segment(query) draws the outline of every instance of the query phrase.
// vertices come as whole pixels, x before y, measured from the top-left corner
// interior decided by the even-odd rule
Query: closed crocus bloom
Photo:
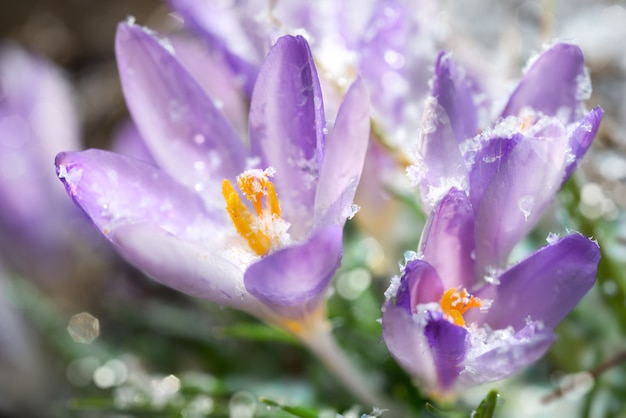
[[[513,266],[505,265],[511,249],[537,222],[543,210],[570,174],[592,141],[603,113],[598,107],[587,114],[584,110],[586,77],[582,55],[576,46],[559,43],[540,55],[530,67],[494,125],[479,131],[480,107],[477,85],[443,53],[436,64],[432,98],[428,99],[417,154],[419,163],[408,171],[420,188],[428,219],[417,254],[408,258],[401,277],[393,279],[383,310],[383,335],[390,352],[428,393],[442,395],[473,385],[501,379],[521,370],[542,356],[554,340],[553,329],[590,289],[595,280],[600,254],[597,243],[579,234],[549,239],[549,244]]]
[[[556,44],[534,60],[507,101],[504,109],[491,125],[485,120],[489,102],[480,91],[475,80],[471,79],[463,69],[456,66],[449,55],[441,53],[436,65],[431,98],[427,99],[416,156],[418,163],[408,169],[409,177],[420,189],[424,209],[428,213],[452,187],[467,191],[476,219],[476,269],[478,275],[501,267],[515,244],[535,226],[547,205],[570,175],[592,142],[602,118],[602,109],[596,108],[586,113],[583,102],[590,95],[590,86],[581,51],[576,45]]]
[[[363,386],[343,359],[330,339],[324,307],[327,287],[342,258],[342,228],[352,209],[352,200],[362,169],[369,131],[368,97],[362,82],[358,79],[347,92],[335,122],[328,135],[319,82],[307,42],[301,37],[283,36],[273,46],[260,69],[250,103],[248,148],[209,96],[176,57],[170,43],[157,39],[152,32],[131,23],[120,23],[117,34],[116,53],[123,90],[136,127],[123,134],[130,143],[141,137],[148,149],[140,152],[150,163],[99,149],[59,154],[56,159],[57,172],[69,194],[122,256],[160,283],[196,297],[245,311],[296,334],[326,361],[365,400],[375,397],[353,386]]]

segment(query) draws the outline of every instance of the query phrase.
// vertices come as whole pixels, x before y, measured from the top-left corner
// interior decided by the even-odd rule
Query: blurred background
[[[354,405],[342,387],[290,336],[239,313],[196,300],[156,284],[120,260],[71,203],[54,172],[53,156],[62,149],[109,148],[128,120],[114,55],[116,24],[134,15],[138,23],[163,33],[183,31],[183,20],[160,0],[3,0],[0,10],[0,160],[0,417],[279,416],[295,416],[259,402],[259,396],[312,409],[319,416],[357,417],[367,412]],[[542,246],[549,231],[577,230],[598,240],[604,252],[596,287],[557,330],[559,338],[547,357],[516,378],[466,393],[450,414],[470,412],[491,387],[498,387],[503,401],[496,416],[554,416],[607,417],[626,416],[626,370],[620,360],[626,345],[626,225],[624,217],[626,202],[626,3],[618,1],[474,1],[422,2],[430,20],[428,47],[418,54],[425,81],[416,91],[426,92],[437,50],[447,48],[467,67],[489,80],[486,87],[492,92],[511,88],[529,58],[555,39],[577,43],[583,49],[594,89],[588,107],[599,105],[606,111],[599,135],[579,172],[567,185],[534,234],[524,243],[526,250]],[[380,308],[384,292],[404,251],[416,248],[423,223],[416,192],[402,183],[402,164],[396,166],[382,206],[369,213],[366,207],[346,228],[346,255],[335,280],[328,307],[338,339],[350,354],[387,393],[414,408],[415,416],[430,416],[423,397],[391,358],[380,338]],[[379,139],[397,164],[398,142],[416,140],[417,134],[387,130]],[[49,95],[44,99],[12,100],[21,91]],[[23,119],[38,114],[38,124],[24,134]],[[565,391],[546,403],[541,400],[560,387]],[[420,119],[416,108],[412,122]],[[19,113],[22,120],[7,117]]]

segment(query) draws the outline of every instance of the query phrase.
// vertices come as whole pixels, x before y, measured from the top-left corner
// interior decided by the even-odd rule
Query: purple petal
[[[118,27],[116,39],[116,53],[123,90],[129,109],[140,132],[155,159],[162,168],[185,184],[193,186],[199,183],[205,184],[216,178],[233,178],[245,169],[246,153],[243,144],[212,101],[193,78],[158,40],[141,27],[122,23]]]
[[[474,229],[474,215],[472,207],[465,192],[452,189],[441,201],[430,216],[423,233],[423,243],[421,247],[424,258],[437,272],[440,278],[444,289],[455,288],[462,288],[471,289],[473,281],[474,263],[472,256],[475,244]]]
[[[416,313],[416,305],[437,302],[438,302],[445,289],[437,272],[431,265],[424,261],[419,259],[408,262],[404,269],[400,282],[400,286],[396,295],[395,305],[404,308],[407,313]]]
[[[570,147],[570,152],[573,157],[572,161],[567,166],[563,183],[568,179],[590,146],[592,141],[597,133],[603,114],[603,110],[597,106],[588,113],[582,120],[578,122],[578,125],[570,137],[569,145]]]
[[[57,254],[66,246],[60,243],[67,230],[66,222],[79,213],[72,206],[49,166],[56,154],[64,149],[75,150],[80,148],[79,125],[70,84],[53,64],[27,53],[16,46],[0,46],[0,235],[16,237],[15,241],[7,239],[7,244],[17,248],[19,241],[23,241],[32,253],[37,250]],[[0,251],[8,254],[7,248]]]
[[[561,43],[554,46],[540,55],[520,81],[519,85],[511,96],[502,114],[503,117],[519,115],[523,108],[528,107],[551,116],[561,116],[564,110],[567,111],[564,122],[573,122],[579,115],[582,101],[589,97],[585,97],[589,81],[585,73],[584,60],[582,51],[575,45]]]
[[[544,247],[503,273],[499,278],[501,284],[493,287],[489,286],[484,291],[487,298],[493,299],[493,303],[486,315],[482,315],[481,319],[495,329],[511,326],[518,330],[524,327],[528,317],[535,321],[541,321],[547,328],[554,328],[574,307],[594,284],[600,255],[599,249],[596,243],[581,235],[576,234],[565,237],[553,244]]]
[[[521,139],[525,137],[521,134],[517,133],[509,137],[498,137],[490,138],[484,143],[473,157],[474,163],[471,168],[469,177],[470,191],[470,198],[472,206],[477,209],[479,208],[485,191],[491,183],[494,177],[502,168],[506,163],[511,152]]]
[[[310,228],[312,221],[317,180],[323,153],[323,147],[325,123],[320,85],[309,47],[305,39],[301,37],[286,36],[279,39],[269,53],[262,67],[252,98],[250,114],[250,131],[252,155],[261,156],[264,163],[277,169],[273,179],[280,199],[283,216],[291,225],[290,233],[298,239],[304,239]]]
[[[169,6],[183,17],[186,26],[203,39],[210,48],[221,54],[234,73],[242,79],[246,93],[250,98],[259,70],[259,65],[265,51],[263,47],[270,41],[270,36],[261,29],[254,17],[265,11],[261,8],[264,2],[246,2],[245,6],[238,1],[236,5],[200,0],[168,0]]]
[[[348,91],[341,106],[333,129],[326,142],[326,146],[315,198],[315,225],[342,224],[346,218],[346,213],[353,201],[363,167],[368,144],[370,123],[369,112],[369,102],[366,89],[362,81],[358,78]]]
[[[240,78],[229,69],[223,57],[218,53],[209,49],[201,42],[194,38],[175,36],[170,39],[176,53],[176,58],[194,78],[221,111],[231,124],[243,138],[248,135],[248,118],[249,96],[243,89]]]
[[[331,226],[320,230],[316,233],[305,243],[285,248],[267,256],[249,267],[245,272],[244,281],[246,289],[272,310],[285,317],[295,319],[301,319],[314,312],[325,297],[325,291],[329,282],[339,266],[342,252],[342,226]]]
[[[567,134],[564,127],[553,119],[537,137],[525,137],[518,140],[515,147],[494,163],[498,167],[489,184],[485,189],[480,202],[474,209],[476,214],[476,273],[480,278],[490,266],[496,268],[502,266],[515,244],[532,229],[559,188],[564,175],[565,158],[567,154]]]
[[[415,321],[410,313],[403,308],[394,306],[388,301],[383,307],[382,320],[382,334],[386,345],[394,359],[414,378],[418,379],[421,387],[433,390],[437,389],[437,372],[428,340],[424,335],[424,327]]]
[[[555,336],[551,329],[539,327],[537,323],[531,323],[513,335],[506,337],[494,338],[495,343],[490,343],[483,341],[479,341],[469,349],[465,361],[465,369],[459,378],[459,386],[471,386],[502,379],[512,375],[522,370],[539,359],[544,355],[555,340]]]
[[[206,251],[202,247],[180,239],[156,225],[143,223],[134,223],[115,228],[110,237],[120,255],[157,281],[167,286],[190,295],[223,305],[229,306],[255,314],[263,310],[257,300],[247,293],[243,285],[243,272],[241,268],[212,253]]]
[[[57,174],[64,184],[68,193],[79,207],[85,212],[104,235],[110,238],[109,234],[119,227],[128,223],[147,222],[157,225],[169,232],[182,237],[187,234],[190,226],[197,222],[207,220],[208,216],[199,197],[163,172],[149,164],[107,151],[93,149],[81,152],[60,153],[56,159]]]
[[[451,188],[466,189],[468,184],[466,166],[457,142],[449,119],[445,110],[438,102],[436,98],[431,97],[426,101],[416,156],[417,164],[409,168],[408,174],[411,180],[419,185],[424,210],[428,214],[439,201]]]
[[[152,165],[157,166],[156,162],[152,156],[136,126],[130,118],[120,126],[115,133],[112,142],[112,150],[117,153],[134,158]]]
[[[433,80],[432,96],[436,98],[439,104],[446,111],[457,142],[460,143],[466,139],[474,137],[478,131],[478,117],[476,104],[474,103],[473,94],[475,87],[463,71],[458,68],[452,60],[449,54],[441,52],[438,57],[435,68],[435,76]]]
[[[468,337],[468,332],[466,328],[456,325],[442,317],[440,318],[431,318],[428,322],[424,329],[424,335],[426,336],[432,355],[436,370],[439,390],[446,392],[455,382],[464,367],[463,362],[465,356]]]

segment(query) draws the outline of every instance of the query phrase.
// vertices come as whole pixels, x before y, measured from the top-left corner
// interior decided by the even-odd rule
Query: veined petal
[[[252,97],[249,122],[252,154],[263,158],[263,164],[276,168],[276,174],[273,180],[280,198],[283,216],[291,225],[290,233],[298,239],[304,239],[312,223],[316,188],[323,151],[324,133],[325,123],[320,85],[309,47],[305,39],[301,37],[284,36],[279,39],[270,51],[261,69]]]
[[[395,296],[395,305],[404,308],[409,314],[416,313],[416,305],[437,302],[438,302],[445,289],[437,272],[430,264],[422,260],[417,259],[408,262],[404,269],[398,290]]]
[[[435,76],[433,80],[432,96],[436,98],[439,104],[446,111],[457,142],[460,143],[466,139],[474,137],[477,133],[478,129],[478,120],[477,108],[473,98],[473,92],[476,88],[464,72],[456,66],[449,54],[441,52],[438,57],[435,67]]]
[[[426,261],[436,270],[441,280],[444,289],[453,288],[462,288],[471,289],[473,281],[474,263],[472,256],[475,247],[474,224],[474,212],[467,196],[463,191],[452,189],[441,201],[434,210],[429,219],[423,233],[420,247]]]
[[[597,106],[589,112],[584,118],[579,121],[577,126],[572,134],[571,133],[569,144],[572,161],[568,160],[569,164],[567,165],[563,183],[569,178],[573,171],[588,149],[599,128],[599,126],[603,116],[603,110]]]
[[[600,255],[598,244],[579,234],[574,234],[565,237],[554,243],[544,247],[503,273],[499,278],[500,284],[495,286],[486,286],[478,295],[492,300],[493,302],[487,313],[479,316],[477,320],[487,323],[491,328],[496,329],[512,326],[517,330],[522,329],[529,317],[534,321],[541,321],[547,328],[554,328],[574,307],[594,284]]]
[[[445,110],[433,96],[426,100],[416,155],[416,164],[408,168],[408,174],[411,181],[418,185],[420,189],[421,198],[425,212],[429,214],[443,196],[453,187],[462,190],[466,190],[468,185],[468,176],[467,169],[449,119]]]
[[[424,330],[435,366],[437,377],[439,391],[445,392],[453,386],[460,373],[464,368],[463,360],[464,360],[468,343],[469,337],[467,329],[461,326],[456,325],[442,317],[429,319]]]
[[[564,123],[572,122],[580,116],[582,102],[590,96],[590,86],[588,76],[585,69],[583,54],[579,47],[569,44],[561,43],[555,45],[540,55],[522,78],[502,113],[502,117],[519,115],[523,108],[528,107],[550,116],[564,116]]]
[[[393,357],[411,376],[419,380],[421,386],[433,390],[437,387],[438,379],[432,351],[428,340],[424,334],[424,325],[414,321],[412,314],[388,301],[383,307],[382,318],[382,333],[385,344]]]
[[[305,243],[285,248],[263,258],[249,267],[245,272],[244,281],[246,289],[272,310],[282,316],[296,320],[303,319],[317,309],[324,298],[327,286],[339,265],[342,253],[342,226],[334,225],[319,230]]]
[[[470,331],[470,344],[465,361],[465,367],[458,379],[458,387],[477,385],[502,379],[519,372],[542,357],[547,351],[556,338],[552,329],[543,327],[536,323],[530,323],[516,333],[510,329],[493,331],[475,330]]]
[[[173,234],[183,238],[188,232],[188,228],[195,223],[208,221],[209,217],[199,197],[157,168],[147,163],[107,151],[92,149],[81,152],[60,153],[56,159],[57,173],[75,203],[86,213],[101,232],[110,239],[110,233],[122,225],[141,222],[154,224]]]
[[[199,183],[205,185],[212,179],[233,178],[245,169],[246,153],[242,142],[212,101],[194,79],[168,50],[150,33],[138,26],[121,23],[118,27],[116,39],[116,53],[122,86],[128,107],[139,130],[153,156],[161,167],[184,184],[193,187]]]
[[[567,154],[568,140],[566,129],[553,117],[547,123],[545,127],[534,136],[526,136],[518,140],[516,145],[498,161],[492,163],[498,167],[484,191],[479,204],[474,207],[476,218],[475,228],[476,234],[476,276],[481,277],[489,267],[499,268],[503,264],[513,247],[538,221],[544,210],[559,188],[565,172],[565,159]]]
[[[363,168],[369,136],[370,121],[369,114],[369,102],[366,89],[362,80],[358,79],[349,89],[339,110],[336,122],[327,140],[315,198],[315,225],[344,224],[346,217],[346,211],[352,203]]]
[[[136,223],[119,226],[110,234],[110,238],[120,255],[160,283],[189,295],[256,314],[264,309],[259,302],[248,293],[243,285],[243,270],[216,254],[205,251],[201,246],[182,240],[156,225],[144,223]]]

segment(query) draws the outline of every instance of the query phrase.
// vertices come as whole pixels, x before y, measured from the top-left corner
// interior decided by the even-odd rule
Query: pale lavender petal
[[[382,318],[382,333],[385,344],[396,361],[414,378],[418,379],[422,387],[434,390],[437,386],[438,379],[432,352],[427,339],[424,334],[424,326],[416,322],[411,315],[404,308],[395,306],[388,301],[383,307]]]
[[[121,23],[118,27],[116,39],[116,53],[122,85],[127,104],[137,126],[153,156],[162,168],[183,183],[191,187],[201,184],[205,186],[214,178],[233,178],[246,168],[246,152],[242,142],[212,101],[199,85],[162,43],[144,29],[138,26]]]
[[[248,135],[248,118],[249,96],[244,90],[241,79],[230,69],[222,56],[218,53],[209,49],[201,42],[194,38],[179,36],[172,36],[170,40],[176,52],[176,58],[194,78],[221,111],[231,124],[243,138]]]
[[[501,116],[518,116],[523,108],[527,107],[551,116],[563,116],[565,123],[573,121],[578,118],[582,101],[588,98],[589,81],[585,71],[583,54],[579,47],[569,44],[560,43],[555,45],[540,55],[522,78],[518,86],[510,98]]]
[[[488,268],[500,268],[506,260],[514,245],[527,233],[532,229],[559,188],[565,172],[565,158],[567,154],[568,138],[564,126],[553,120],[535,137],[526,136],[518,141],[514,148],[504,155],[507,159],[494,162],[498,167],[489,184],[485,189],[480,202],[474,209],[476,214],[476,276],[481,277]]]
[[[467,329],[461,326],[456,325],[440,316],[439,318],[430,318],[424,329],[424,334],[427,338],[435,366],[437,377],[439,390],[445,392],[450,389],[455,382],[464,367],[463,361],[465,356],[469,334]]]
[[[485,340],[476,341],[474,346],[469,349],[465,361],[465,369],[459,378],[459,386],[471,386],[502,379],[521,371],[538,360],[544,355],[555,340],[555,336],[551,328],[542,328],[538,323],[530,323],[519,331],[509,337],[502,337],[498,342],[496,338],[495,343],[485,344]]]
[[[432,213],[424,230],[422,237],[423,242],[420,247],[425,260],[436,270],[440,278],[444,289],[455,288],[462,288],[471,289],[473,281],[474,261],[472,257],[475,248],[474,223],[474,215],[472,207],[465,192],[452,189],[441,201]]]
[[[435,76],[433,80],[432,96],[436,98],[439,104],[446,112],[450,121],[451,126],[458,143],[460,143],[466,139],[474,137],[478,131],[478,120],[477,107],[474,102],[473,95],[477,87],[473,85],[473,81],[466,75],[464,71],[458,68],[452,60],[451,56],[445,52],[441,52],[437,60],[435,67]]]
[[[298,320],[303,318],[315,311],[326,296],[326,289],[340,263],[342,252],[342,226],[331,226],[322,229],[317,232],[305,243],[288,247],[264,257],[246,270],[244,280],[246,289],[272,310],[282,316]]]
[[[144,162],[157,166],[156,162],[152,156],[136,126],[130,118],[122,124],[116,131],[113,136],[111,149],[116,153],[131,157]]]
[[[470,200],[473,207],[477,209],[479,208],[485,191],[491,183],[494,177],[502,168],[506,163],[511,152],[521,139],[522,141],[524,137],[521,133],[516,133],[508,137],[493,137],[482,143],[478,151],[473,156],[474,163],[471,168],[469,176],[470,192]]]
[[[479,293],[494,301],[486,315],[482,315],[480,319],[495,329],[511,326],[518,330],[525,326],[527,318],[542,322],[547,328],[554,328],[576,305],[594,284],[600,255],[598,244],[579,234],[567,236],[552,244],[544,247],[503,273],[499,278],[500,284],[495,286],[489,286]]]
[[[79,126],[70,85],[57,67],[43,59],[27,53],[15,45],[0,47],[0,230],[0,234],[17,237],[16,241],[22,241],[34,252],[36,248],[53,253],[65,246],[59,243],[66,230],[64,222],[77,214],[50,168],[55,155],[64,149],[73,150],[80,148]]]
[[[336,121],[331,133],[327,139],[315,199],[315,225],[343,224],[353,201],[363,167],[368,144],[370,123],[369,110],[369,102],[366,89],[362,81],[358,79],[349,89],[340,108]]]
[[[566,168],[566,172],[563,181],[564,182],[568,179],[590,146],[593,139],[597,133],[603,114],[603,110],[597,106],[589,112],[582,120],[578,122],[578,125],[570,137],[569,145],[570,147],[570,153],[572,157],[572,161],[568,161],[569,163]]]
[[[110,238],[120,255],[157,281],[169,287],[196,297],[252,313],[258,313],[263,309],[257,300],[246,291],[243,285],[243,270],[214,253],[208,252],[200,246],[178,238],[157,225],[144,223],[134,223],[118,227],[110,234]]]
[[[250,114],[250,135],[252,154],[262,158],[264,164],[275,168],[276,173],[273,179],[280,199],[283,216],[291,225],[290,232],[298,239],[305,239],[312,222],[316,188],[323,151],[325,121],[324,117],[322,97],[318,77],[307,41],[302,37],[285,36],[279,39],[269,53],[262,67],[252,98]]]
[[[437,302],[438,302],[445,289],[437,272],[431,265],[422,260],[416,259],[407,263],[405,267],[400,281],[400,285],[395,298],[395,305],[406,310],[407,313],[416,313],[416,305]]]
[[[408,173],[411,180],[419,186],[424,210],[428,215],[438,202],[451,188],[466,189],[468,182],[468,175],[464,160],[455,137],[450,121],[445,110],[438,102],[436,98],[432,97],[426,101],[418,145],[416,152],[416,164],[408,169]]]
[[[232,4],[201,0],[168,0],[170,7],[184,19],[185,26],[204,39],[208,46],[222,55],[234,73],[242,79],[248,97],[251,95],[263,56],[265,52],[263,47],[269,45],[269,34],[259,24],[255,18],[264,12],[268,13],[269,6],[261,2],[239,2]]]
[[[157,168],[147,163],[107,151],[93,149],[81,152],[60,153],[56,159],[57,173],[73,200],[91,219],[101,232],[110,239],[109,234],[122,225],[136,223],[152,223],[173,234],[183,237],[187,233],[189,226],[208,217],[202,202],[198,196]]]

